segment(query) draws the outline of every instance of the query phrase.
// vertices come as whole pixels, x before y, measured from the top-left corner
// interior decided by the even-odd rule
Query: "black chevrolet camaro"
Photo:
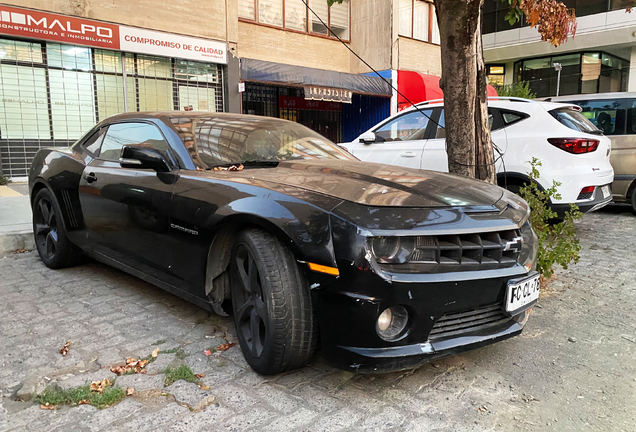
[[[336,367],[362,372],[387,371],[413,367],[432,359],[485,345],[520,334],[539,292],[538,274],[534,271],[538,244],[528,222],[529,211],[526,202],[501,188],[479,181],[446,174],[362,162],[303,125],[273,118],[227,114],[182,112],[116,114],[96,126],[69,149],[41,149],[34,158],[29,175],[35,240],[41,260],[52,269],[75,265],[84,254],[134,275],[209,310],[222,314],[231,310],[242,352],[254,371],[272,375],[305,365],[319,343],[324,357]]]

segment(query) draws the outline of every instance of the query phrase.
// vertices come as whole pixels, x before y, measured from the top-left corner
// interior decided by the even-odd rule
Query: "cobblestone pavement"
[[[545,290],[522,336],[461,355],[452,357],[406,372],[381,375],[356,375],[328,367],[318,354],[306,368],[275,377],[262,377],[252,372],[243,359],[238,346],[206,356],[203,352],[232,338],[233,327],[229,318],[218,317],[128,275],[96,263],[59,271],[47,270],[34,252],[6,256],[0,259],[0,431],[143,431],[147,430],[186,431],[325,431],[348,430],[473,431],[495,430],[634,431],[636,419],[636,270],[636,216],[616,210],[589,214],[578,224],[583,247],[580,263],[560,272]],[[114,385],[135,388],[136,394],[103,411],[88,405],[45,410],[32,402],[19,402],[53,382],[69,389],[100,378],[115,378],[107,366],[125,359],[149,355],[156,348],[177,353],[161,354],[148,367],[148,374],[117,377]],[[185,363],[196,373],[203,374],[202,387],[181,380],[164,389],[164,368]],[[57,351],[67,340],[73,343],[66,358]]]

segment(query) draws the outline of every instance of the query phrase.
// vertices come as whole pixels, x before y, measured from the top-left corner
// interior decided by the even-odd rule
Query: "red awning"
[[[443,99],[443,93],[439,85],[439,81],[440,77],[411,71],[407,71],[397,70],[398,78],[398,91],[407,97],[411,102],[416,103],[430,100]],[[398,94],[397,98],[398,104],[398,110],[403,110],[411,105],[402,95]],[[495,88],[487,84],[487,96],[498,96]]]

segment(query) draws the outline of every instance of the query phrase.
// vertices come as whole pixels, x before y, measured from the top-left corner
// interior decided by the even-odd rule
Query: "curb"
[[[35,250],[35,245],[32,230],[21,230],[19,231],[8,232],[0,235],[0,255],[2,255],[22,250]]]

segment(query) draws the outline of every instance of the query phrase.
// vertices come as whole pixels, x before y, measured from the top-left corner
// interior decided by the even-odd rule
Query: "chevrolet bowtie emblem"
[[[523,238],[521,237],[516,237],[511,240],[512,241],[507,241],[504,245],[503,251],[506,251],[521,252],[521,251],[523,244]]]

